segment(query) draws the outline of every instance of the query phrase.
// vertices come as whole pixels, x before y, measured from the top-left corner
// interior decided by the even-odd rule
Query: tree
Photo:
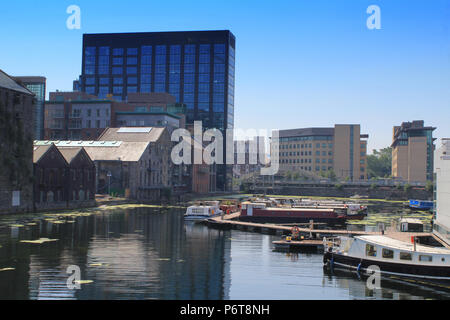
[[[389,147],[378,150],[373,150],[373,154],[367,156],[367,166],[368,178],[386,178],[391,175],[392,161],[392,149]]]

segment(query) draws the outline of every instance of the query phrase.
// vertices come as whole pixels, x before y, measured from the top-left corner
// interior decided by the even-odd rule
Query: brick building
[[[33,209],[33,139],[33,112],[36,101],[32,92],[28,89],[18,83],[10,76],[0,70],[0,213],[20,212],[29,211]]]

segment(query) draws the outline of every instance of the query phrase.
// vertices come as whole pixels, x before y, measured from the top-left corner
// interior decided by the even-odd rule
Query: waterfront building
[[[229,30],[223,31],[163,32],[105,34],[83,34],[83,45],[82,73],[80,77],[81,91],[104,98],[111,93],[115,100],[127,101],[129,94],[140,92],[145,93],[155,92],[172,94],[177,102],[187,105],[186,122],[189,126],[196,120],[201,120],[204,128],[216,128],[223,131],[234,127],[234,93],[235,37]],[[222,165],[218,167],[217,188],[223,190],[231,188],[231,166]],[[224,146],[224,155],[226,144],[226,140]]]
[[[35,178],[34,187],[34,191],[35,209],[53,209],[74,208],[86,206],[91,206],[95,204],[95,167],[93,162],[83,147],[72,147],[59,149],[53,143],[45,145],[35,145],[33,153],[34,173]]]
[[[433,155],[435,148],[433,134],[435,127],[425,127],[423,120],[408,122],[403,122],[401,126],[395,126],[393,129],[392,158],[392,177],[399,178],[408,182],[412,182],[425,183],[433,180]]]
[[[39,140],[44,138],[44,111],[46,95],[46,78],[38,76],[23,76],[19,77],[14,77],[15,80],[20,83],[34,93],[36,101],[33,111],[33,115],[34,123],[33,121],[34,131],[34,140]]]
[[[346,178],[353,181],[360,180],[367,180],[367,134],[361,134],[360,125],[354,124],[338,124],[331,128],[307,128],[284,130],[279,130],[279,151],[280,171],[302,172],[307,172],[317,174],[325,173],[333,171],[338,178]]]
[[[36,103],[33,92],[17,82],[10,76],[0,70],[0,213],[6,213],[31,211],[33,207],[33,133],[33,113]]]
[[[114,101],[110,100],[103,100],[99,99],[95,96],[80,92],[55,92],[50,94],[50,100],[46,102],[45,106],[44,137],[45,140],[94,140],[98,138],[104,129],[111,126],[111,121]]]
[[[171,178],[173,164],[170,157],[172,146],[172,142],[168,130],[163,127],[122,127],[120,128],[109,128],[99,137],[98,141],[121,141],[125,143],[148,143],[147,148],[137,152],[136,157],[141,163],[138,164],[134,179],[138,181],[135,193],[138,199],[148,199],[157,200],[161,195],[161,190],[170,188],[172,183]]]
[[[436,186],[435,189],[435,209],[434,232],[442,239],[450,245],[450,139],[442,139],[442,147],[436,150],[434,159],[435,181]]]

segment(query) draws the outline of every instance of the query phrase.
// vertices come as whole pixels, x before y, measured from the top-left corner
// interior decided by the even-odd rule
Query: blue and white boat
[[[434,205],[433,201],[419,200],[409,200],[409,202],[408,206],[413,209],[422,210],[432,210]]]

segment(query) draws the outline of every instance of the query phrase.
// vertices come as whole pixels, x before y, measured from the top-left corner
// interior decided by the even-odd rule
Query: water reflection
[[[118,210],[114,212],[75,218],[75,223],[57,224],[42,219],[36,222],[37,226],[3,229],[0,240],[0,270],[4,266],[15,268],[14,271],[0,272],[0,299],[196,299],[228,299],[228,293],[223,281],[230,276],[225,276],[228,258],[224,257],[228,237],[224,232],[197,225],[185,225],[180,210],[143,209],[139,208],[134,210]],[[82,285],[82,289],[75,291],[67,288],[66,283],[68,276],[66,270],[69,265],[79,265],[83,280],[92,280],[94,283]],[[60,239],[56,242],[39,244],[26,244],[19,241],[40,238]]]
[[[370,290],[366,287],[364,279],[360,279],[354,274],[336,272],[331,275],[322,269],[322,253],[284,253],[274,251],[273,241],[279,237],[239,231],[220,231],[196,224],[183,222],[183,209],[136,208],[132,209],[117,209],[89,215],[51,217],[43,215],[1,217],[0,222],[0,269],[11,268],[15,270],[0,271],[0,299],[233,299],[450,299],[450,294],[392,281],[382,281],[382,290]],[[81,290],[72,290],[67,288],[66,282],[69,275],[66,271],[69,265],[78,265],[81,270],[81,280],[92,280],[90,284],[82,284]],[[55,239],[59,241],[34,244],[21,242],[22,240]],[[370,228],[374,226],[356,225],[349,227]],[[386,215],[393,219],[395,215]]]

